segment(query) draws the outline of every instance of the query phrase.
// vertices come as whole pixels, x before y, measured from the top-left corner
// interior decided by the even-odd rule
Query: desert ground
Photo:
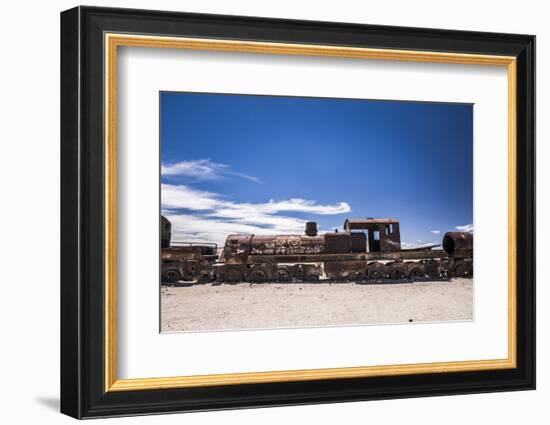
[[[456,278],[448,281],[387,283],[361,283],[347,282],[327,283],[201,284],[161,288],[161,332],[230,330],[373,324],[468,320],[473,320],[473,279]]]

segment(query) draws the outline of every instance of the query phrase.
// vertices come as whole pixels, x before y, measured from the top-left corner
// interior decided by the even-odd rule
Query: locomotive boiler
[[[240,282],[245,281],[258,283],[300,281],[314,282],[323,279],[334,280],[437,279],[456,276],[469,277],[473,272],[473,234],[465,232],[449,232],[444,235],[441,249],[436,245],[412,249],[401,249],[399,221],[391,219],[346,219],[342,230],[318,234],[316,222],[307,222],[304,234],[276,235],[229,235],[219,255],[213,255],[206,245],[195,245],[195,255],[191,258],[190,250],[177,258],[172,251],[172,261],[168,255],[169,250],[179,252],[180,248],[171,245],[162,251],[163,280],[168,282],[183,279],[183,275],[198,281]],[[191,260],[194,266],[193,273],[189,272]]]

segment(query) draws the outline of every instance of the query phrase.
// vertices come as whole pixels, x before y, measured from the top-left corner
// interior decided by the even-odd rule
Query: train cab
[[[351,235],[351,242],[352,252],[386,252],[397,251],[401,249],[399,222],[393,219],[385,219],[367,218],[365,219],[347,219],[344,224],[344,230]]]

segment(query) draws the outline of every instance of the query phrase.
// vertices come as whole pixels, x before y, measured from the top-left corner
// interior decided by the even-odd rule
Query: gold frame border
[[[517,264],[516,193],[516,87],[517,83],[516,58],[512,56],[505,56],[349,47],[209,39],[169,37],[105,33],[105,40],[105,195],[105,391],[126,391],[279,382],[416,374],[421,373],[439,373],[504,369],[515,368],[517,364],[516,341],[517,324],[516,319],[516,268]],[[508,358],[502,359],[352,367],[203,375],[183,376],[159,378],[117,379],[116,366],[116,213],[116,146],[117,48],[120,46],[239,52],[315,56],[460,64],[506,66],[508,74],[508,301]]]

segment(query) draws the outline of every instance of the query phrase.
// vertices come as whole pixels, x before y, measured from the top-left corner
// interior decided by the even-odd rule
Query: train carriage
[[[346,219],[342,230],[318,234],[316,222],[307,222],[304,234],[278,235],[228,235],[219,257],[211,245],[179,246],[176,242],[162,248],[162,281],[172,282],[176,280],[234,282],[246,281],[258,283],[273,282],[332,280],[406,280],[438,279],[449,277],[468,277],[473,275],[473,234],[466,232],[449,232],[444,235],[441,247],[437,245],[412,249],[401,249],[399,221],[392,219]],[[169,221],[163,217],[163,224]],[[171,239],[165,234],[164,239]]]

